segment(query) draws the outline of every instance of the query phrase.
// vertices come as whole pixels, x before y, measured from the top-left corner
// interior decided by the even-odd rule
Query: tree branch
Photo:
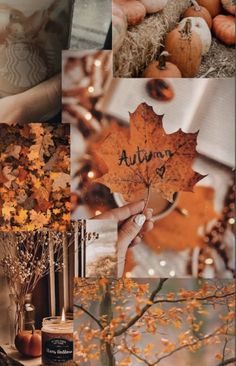
[[[167,299],[162,299],[154,301],[153,304],[167,303],[171,303],[184,302],[191,300],[191,299],[199,301],[207,301],[217,299],[221,299],[226,298],[231,296],[235,296],[236,292],[232,292],[230,293],[219,295],[211,295],[204,297],[195,297],[183,298],[179,298],[171,300]]]
[[[187,348],[194,346],[200,342],[202,342],[216,336],[221,328],[220,328],[218,329],[217,329],[212,333],[206,336],[199,338],[194,341],[187,344],[185,344],[176,348],[170,352],[160,357],[155,361],[154,362],[150,362],[145,359],[141,356],[137,354],[131,349],[128,346],[126,342],[125,343],[127,350],[128,351],[134,356],[141,361],[142,361],[148,366],[155,366],[161,362],[163,360],[184,349]],[[233,362],[236,359],[231,359],[226,361],[228,361],[228,363],[221,362],[221,363],[216,366],[224,366]]]
[[[137,354],[131,349],[130,349],[127,344],[126,337],[124,340],[125,346],[128,352],[135,357],[140,361],[141,361],[148,366],[150,366],[150,363],[143,357]]]
[[[225,366],[231,364],[235,363],[233,364],[235,364],[236,358],[234,357],[232,358],[231,358],[227,360],[222,361],[215,366]]]
[[[139,320],[144,314],[147,310],[155,304],[164,303],[168,303],[185,302],[190,300],[190,298],[181,298],[173,300],[163,299],[158,300],[154,301],[155,298],[162,288],[167,278],[163,278],[165,279],[160,279],[160,281],[156,289],[154,290],[149,298],[149,300],[151,303],[144,306],[140,313],[135,316],[129,321],[127,325],[122,328],[118,330],[114,333],[114,337],[120,336],[121,335],[125,332]],[[207,296],[204,298],[198,297],[194,297],[192,298],[198,301],[207,301],[215,299],[221,299],[235,295],[235,291],[230,293],[221,295],[220,296],[215,294],[213,295]]]
[[[214,331],[214,332],[204,337],[199,338],[193,342],[188,344],[185,344],[179,347],[178,347],[172,351],[165,355],[160,357],[154,362],[150,364],[150,366],[154,366],[158,364],[159,362],[168,357],[169,357],[175,353],[183,349],[191,347],[199,343],[200,342],[204,341],[213,337],[217,335],[217,334],[221,328]]]
[[[103,330],[104,328],[100,321],[92,314],[86,309],[81,305],[75,304],[74,303],[74,307],[75,307],[81,310],[85,313],[96,322],[99,327],[99,328]]]
[[[136,315],[132,318],[130,320],[127,325],[121,328],[114,333],[114,337],[116,337],[121,335],[124,333],[138,321],[144,314],[153,304],[156,296],[161,290],[164,284],[168,279],[166,278],[162,278],[164,279],[160,279],[158,286],[154,289],[149,298],[150,304],[145,305],[138,315]]]

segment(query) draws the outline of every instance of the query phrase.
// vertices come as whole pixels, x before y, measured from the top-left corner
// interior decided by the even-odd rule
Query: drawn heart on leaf
[[[145,103],[141,103],[133,113],[130,113],[130,128],[129,133],[122,127],[112,125],[103,139],[97,145],[96,152],[97,158],[106,168],[103,175],[95,181],[106,185],[113,192],[121,193],[127,202],[135,201],[137,196],[146,197],[146,203],[147,203],[151,189],[159,193],[166,199],[172,202],[174,193],[181,191],[192,191],[195,184],[204,177],[204,176],[192,170],[192,165],[197,153],[196,149],[198,132],[194,133],[185,133],[181,129],[168,135],[163,128],[163,115],[158,115],[154,112],[153,108]]]
[[[156,169],[158,175],[162,178],[163,178],[165,171],[165,166],[163,166],[161,167]]]

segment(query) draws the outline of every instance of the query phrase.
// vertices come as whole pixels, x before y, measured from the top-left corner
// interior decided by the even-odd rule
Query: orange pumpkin
[[[16,336],[15,340],[15,344],[16,348],[22,355],[30,357],[37,357],[41,356],[41,332],[33,328],[32,331],[30,331],[24,330],[19,332]]]
[[[165,41],[165,49],[169,52],[170,56],[170,62],[174,63],[179,69],[183,77],[186,77],[190,78],[196,76],[199,70],[201,62],[202,48],[202,43],[200,38],[198,34],[192,31],[192,25],[191,20],[187,19],[185,26],[182,30],[175,28],[172,32],[168,33]]]
[[[169,55],[170,56],[168,52],[167,51],[163,51],[160,56],[158,61],[154,61],[150,63],[144,71],[143,73],[143,77],[150,78],[181,78],[182,76],[180,71],[177,66],[170,62],[167,62],[166,59]]]
[[[213,20],[213,31],[217,38],[221,41],[227,45],[234,45],[235,43],[235,17],[231,15],[217,15]]]
[[[212,17],[213,18],[217,15],[221,13],[221,1],[219,0],[198,0],[198,4],[204,7],[208,10]]]
[[[116,0],[116,3],[119,5],[126,16],[127,18],[128,25],[136,25],[141,23],[144,19],[146,15],[146,9],[142,3],[136,0],[128,0],[130,1],[122,0]]]
[[[235,0],[221,0],[222,5],[225,10],[234,15],[235,15],[236,11],[236,5]]]
[[[154,78],[156,79],[151,79],[147,81],[146,88],[147,91],[149,96],[154,99],[159,101],[166,102],[167,102],[173,99],[174,97],[174,91],[171,85],[165,80],[167,79],[160,79]]]
[[[193,0],[191,1],[193,5],[187,9],[186,10],[183,14],[183,16],[184,18],[189,17],[200,17],[204,19],[208,25],[208,26],[211,30],[212,24],[212,19],[211,15],[208,10],[204,7],[199,5],[197,1]]]

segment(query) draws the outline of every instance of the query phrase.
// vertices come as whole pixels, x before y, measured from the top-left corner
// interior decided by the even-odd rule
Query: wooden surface
[[[24,365],[27,366],[41,366],[41,357],[37,358],[27,358],[21,355],[20,354],[18,351],[11,346],[9,345],[2,345],[0,346],[4,349],[8,356],[18,361]]]

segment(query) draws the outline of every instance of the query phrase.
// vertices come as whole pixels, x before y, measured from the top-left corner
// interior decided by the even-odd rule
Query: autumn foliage
[[[194,133],[185,133],[181,129],[171,134],[166,133],[163,126],[163,116],[156,114],[151,106],[141,103],[133,113],[130,113],[130,131],[128,132],[121,127],[112,125],[96,150],[99,158],[105,165],[107,169],[106,173],[96,181],[109,187],[111,191],[121,193],[126,201],[131,202],[137,200],[138,196],[148,196],[151,189],[160,193],[165,198],[172,202],[174,192],[185,191],[192,191],[195,184],[204,177],[192,169],[192,165],[194,160],[197,155],[196,149],[198,132]]]
[[[172,364],[178,360],[178,355],[181,354],[181,366],[189,365],[186,360],[192,360],[191,365],[198,365],[203,356],[199,356],[204,348],[207,352],[208,358],[204,358],[207,365],[223,365],[225,361],[234,359],[234,349],[235,287],[233,281],[221,280],[206,280],[202,281],[191,279],[179,280],[175,279],[145,279],[133,280],[126,278],[115,280],[110,280],[103,278],[94,280],[76,278],[74,296],[75,310],[76,349],[75,353],[76,361],[80,366],[86,364],[100,366],[132,366],[137,364],[150,366]],[[169,363],[161,362],[169,358]]]
[[[69,222],[70,218],[70,182],[69,159],[69,128],[66,126],[49,124],[31,123],[23,126],[18,125],[14,127],[0,124],[0,134],[1,138],[0,145],[0,223],[2,231],[15,230],[32,230],[44,227],[55,229],[64,229]]]

